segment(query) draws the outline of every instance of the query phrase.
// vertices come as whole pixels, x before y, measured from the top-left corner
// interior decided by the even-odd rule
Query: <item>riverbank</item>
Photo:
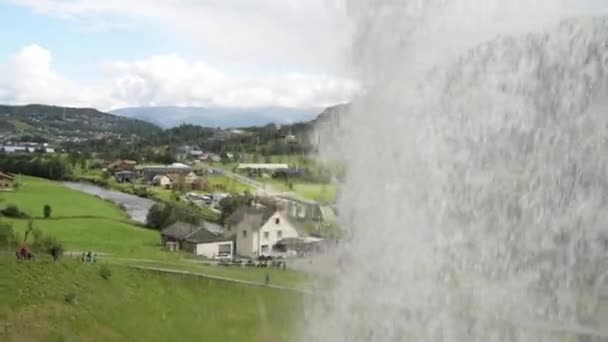
[[[74,183],[82,183],[96,186],[106,190],[115,191],[126,194],[135,196],[143,199],[152,200],[153,202],[167,204],[182,207],[191,211],[195,210],[197,214],[204,220],[216,223],[220,222],[220,215],[212,210],[207,208],[201,207],[193,208],[182,202],[179,195],[175,196],[173,192],[155,187],[145,184],[122,183],[118,183],[112,178],[105,180],[98,175],[83,174],[70,177],[68,181]]]
[[[105,200],[108,200],[114,203],[127,212],[131,219],[139,223],[145,223],[147,215],[150,209],[156,202],[148,198],[144,198],[118,191],[101,187],[97,185],[79,182],[62,182],[63,185],[71,189],[97,196]]]

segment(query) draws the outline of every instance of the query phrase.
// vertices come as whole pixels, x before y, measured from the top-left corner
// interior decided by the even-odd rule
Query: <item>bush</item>
[[[51,217],[52,210],[51,206],[47,204],[48,205],[44,205],[43,210],[44,218],[47,219]]]
[[[103,279],[108,280],[111,278],[112,274],[112,272],[110,268],[106,265],[102,265],[99,271],[99,274]]]
[[[7,217],[16,218],[27,218],[28,216],[27,214],[19,210],[19,209],[16,205],[12,204],[10,204],[4,209],[0,211],[1,214]]]
[[[69,304],[77,304],[77,297],[75,292],[71,291],[67,293],[64,298],[65,302]]]
[[[149,198],[151,195],[150,191],[145,187],[137,187],[133,189],[133,194],[139,197],[145,198]]]

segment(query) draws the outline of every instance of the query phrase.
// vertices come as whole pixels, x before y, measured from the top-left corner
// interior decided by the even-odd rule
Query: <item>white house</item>
[[[172,184],[172,180],[166,175],[157,175],[152,179],[152,183],[157,186],[160,186],[166,188],[170,188]]]
[[[288,215],[280,211],[274,211],[264,208],[245,207],[240,209],[228,218],[225,229],[225,234],[235,237],[236,245],[236,254],[244,257],[255,258],[261,256],[275,256],[280,253],[275,250],[275,246],[281,241],[285,239],[301,238],[305,235],[301,226],[297,223],[289,219]]]
[[[187,223],[177,222],[161,231],[161,244],[171,249],[181,250],[185,250],[189,251],[197,256],[213,259],[221,255],[232,258],[234,254],[234,241],[211,229],[207,229],[204,225],[199,227]]]

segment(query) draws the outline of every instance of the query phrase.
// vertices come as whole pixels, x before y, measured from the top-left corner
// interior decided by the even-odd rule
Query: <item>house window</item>
[[[264,232],[264,239],[268,239],[269,237],[269,232]]]
[[[275,224],[280,224],[280,218],[276,217],[278,218],[275,218]]]
[[[218,254],[231,254],[232,250],[232,244],[220,244],[218,247]]]
[[[282,232],[283,231],[279,230],[277,232],[277,239],[281,239],[282,237]]]
[[[243,238],[246,238],[247,236],[247,231],[245,230],[242,231]]]

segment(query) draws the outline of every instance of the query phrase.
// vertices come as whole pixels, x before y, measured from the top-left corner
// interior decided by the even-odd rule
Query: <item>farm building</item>
[[[7,172],[4,172],[0,171],[0,191],[12,191],[14,186],[15,180],[15,176]]]
[[[214,258],[220,255],[224,255],[232,257],[234,254],[234,244],[233,240],[224,236],[220,233],[213,231],[215,227],[208,229],[204,226],[196,226],[182,222],[177,222],[161,231],[161,244],[169,249],[182,250],[188,251],[198,256],[209,258]]]

